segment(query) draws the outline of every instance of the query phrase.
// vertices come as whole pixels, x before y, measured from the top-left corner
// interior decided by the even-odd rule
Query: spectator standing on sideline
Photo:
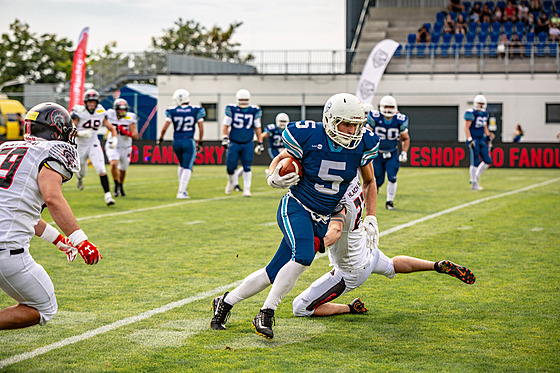
[[[515,143],[519,143],[524,135],[524,132],[521,127],[520,124],[517,124],[515,128],[513,142]]]

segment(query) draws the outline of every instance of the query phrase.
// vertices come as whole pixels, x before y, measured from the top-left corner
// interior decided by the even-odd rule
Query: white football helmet
[[[285,113],[281,112],[282,113],[277,114],[275,121],[276,124],[278,128],[283,129],[287,126],[286,125],[290,122],[290,120],[289,116]]]
[[[473,101],[474,105],[474,109],[478,111],[485,110],[487,106],[487,101],[484,95],[478,95],[476,96],[475,96]]]
[[[245,89],[241,89],[236,92],[236,96],[237,104],[240,108],[247,108],[249,105],[251,96],[249,91]]]
[[[326,133],[332,141],[348,149],[353,149],[357,147],[362,138],[362,130],[366,119],[363,106],[357,97],[348,93],[339,93],[329,98],[324,107],[323,118],[323,123]],[[338,125],[343,122],[357,126],[353,134],[346,133],[338,129]]]
[[[398,108],[396,100],[391,96],[386,96],[382,97],[379,103],[379,111],[384,117],[391,118],[398,113]]]
[[[179,89],[175,91],[173,95],[173,99],[176,104],[177,105],[188,104],[190,101],[190,94],[187,90],[183,89]]]
[[[374,110],[374,108],[372,104],[368,103],[364,103],[363,105],[364,109],[364,112],[367,118],[367,114],[368,115],[370,111]]]

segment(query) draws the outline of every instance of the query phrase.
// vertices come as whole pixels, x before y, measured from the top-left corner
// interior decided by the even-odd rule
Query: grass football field
[[[283,191],[267,187],[262,166],[253,168],[253,198],[244,198],[240,193],[224,196],[225,166],[196,166],[189,188],[191,200],[176,200],[176,166],[131,166],[125,185],[127,195],[110,208],[103,203],[103,195],[96,172],[90,167],[83,192],[76,189],[75,179],[64,186],[64,192],[81,226],[105,257],[96,266],[86,266],[79,257],[72,264],[52,245],[34,237],[31,247],[32,257],[45,268],[54,282],[60,311],[47,326],[0,332],[0,371],[35,372],[177,372],[261,372],[468,371],[559,371],[560,355],[560,174],[558,170],[489,169],[482,177],[482,192],[471,192],[466,169],[437,169],[401,168],[394,211],[385,211],[385,185],[380,192],[377,215],[381,232],[380,247],[389,257],[401,254],[432,260],[448,259],[468,267],[476,274],[476,283],[469,286],[450,276],[429,272],[397,275],[393,281],[373,274],[363,286],[338,300],[347,303],[360,296],[368,309],[367,314],[317,318],[294,318],[290,301],[317,278],[329,270],[327,256],[317,257],[276,311],[275,339],[268,341],[255,334],[250,323],[266,297],[268,290],[235,306],[225,332],[210,330],[211,299],[238,284],[245,276],[269,263],[282,236],[276,224],[276,210]],[[3,291],[0,295],[0,309],[15,303]],[[43,218],[53,221],[45,210]]]

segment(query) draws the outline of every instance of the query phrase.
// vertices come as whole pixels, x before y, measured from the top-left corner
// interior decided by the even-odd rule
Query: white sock
[[[388,181],[387,186],[387,201],[394,201],[394,199],[396,194],[397,186],[397,182],[392,182]]]
[[[471,165],[469,168],[470,178],[471,183],[475,183],[477,181],[476,176],[477,167]]]
[[[235,171],[234,174],[230,175],[228,173],[228,182],[232,185],[232,189],[235,184],[236,186],[235,177]]]
[[[183,186],[181,182],[182,180],[182,176],[185,169],[180,166],[178,166],[177,171],[177,175],[179,183],[178,193],[179,191],[179,193],[183,191],[184,191]]]
[[[239,178],[243,172],[243,167],[240,167],[236,169],[234,173],[234,185],[239,185]]]
[[[484,162],[481,162],[476,170],[476,181],[478,182],[481,176],[489,167],[489,165]]]
[[[251,187],[252,175],[252,171],[248,171],[250,172],[243,172],[243,180],[244,190],[246,191],[250,191]]]
[[[267,309],[265,308],[276,310],[279,304],[286,295],[290,292],[297,282],[299,277],[308,267],[294,261],[289,261],[279,271],[268,295],[263,305],[262,309]]]
[[[265,289],[271,284],[265,269],[265,267],[254,272],[245,278],[242,283],[228,294],[224,300],[227,304],[233,305],[254,295],[260,292]]]
[[[192,171],[188,169],[184,168],[179,181],[179,192],[186,192],[188,185],[189,182],[191,177]]]

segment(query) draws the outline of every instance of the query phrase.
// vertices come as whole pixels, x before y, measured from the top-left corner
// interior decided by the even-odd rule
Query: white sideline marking
[[[204,292],[195,295],[178,301],[167,304],[161,307],[144,312],[132,317],[122,319],[111,324],[103,326],[76,336],[70,337],[46,346],[41,347],[30,352],[23,353],[0,361],[0,369],[12,364],[20,362],[46,353],[53,350],[88,339],[97,335],[102,334],[126,325],[141,321],[157,314],[163,313],[178,307],[209,297],[222,293],[227,290],[240,284],[243,281],[241,280]]]
[[[168,311],[199,300],[219,294],[241,283],[241,280],[174,302],[165,305],[161,307],[144,312],[135,316],[123,319],[76,336],[70,337],[43,347],[38,348],[32,351],[13,356],[4,360],[0,361],[0,369],[5,367],[46,353],[59,348],[88,339],[97,335],[105,333],[123,326],[131,324],[148,318],[154,315]],[[560,177],[512,191],[484,198],[450,208],[412,221],[408,223],[402,224],[380,233],[380,236],[384,236],[414,225],[457,210],[491,200],[512,195],[560,181]],[[228,196],[203,200],[187,201],[191,203],[218,200],[229,198],[233,196]],[[126,213],[150,210],[155,208],[147,208],[124,212]],[[184,204],[185,202],[156,207],[161,208]],[[319,258],[326,255],[326,253],[315,256]],[[111,215],[110,213],[103,216]]]

